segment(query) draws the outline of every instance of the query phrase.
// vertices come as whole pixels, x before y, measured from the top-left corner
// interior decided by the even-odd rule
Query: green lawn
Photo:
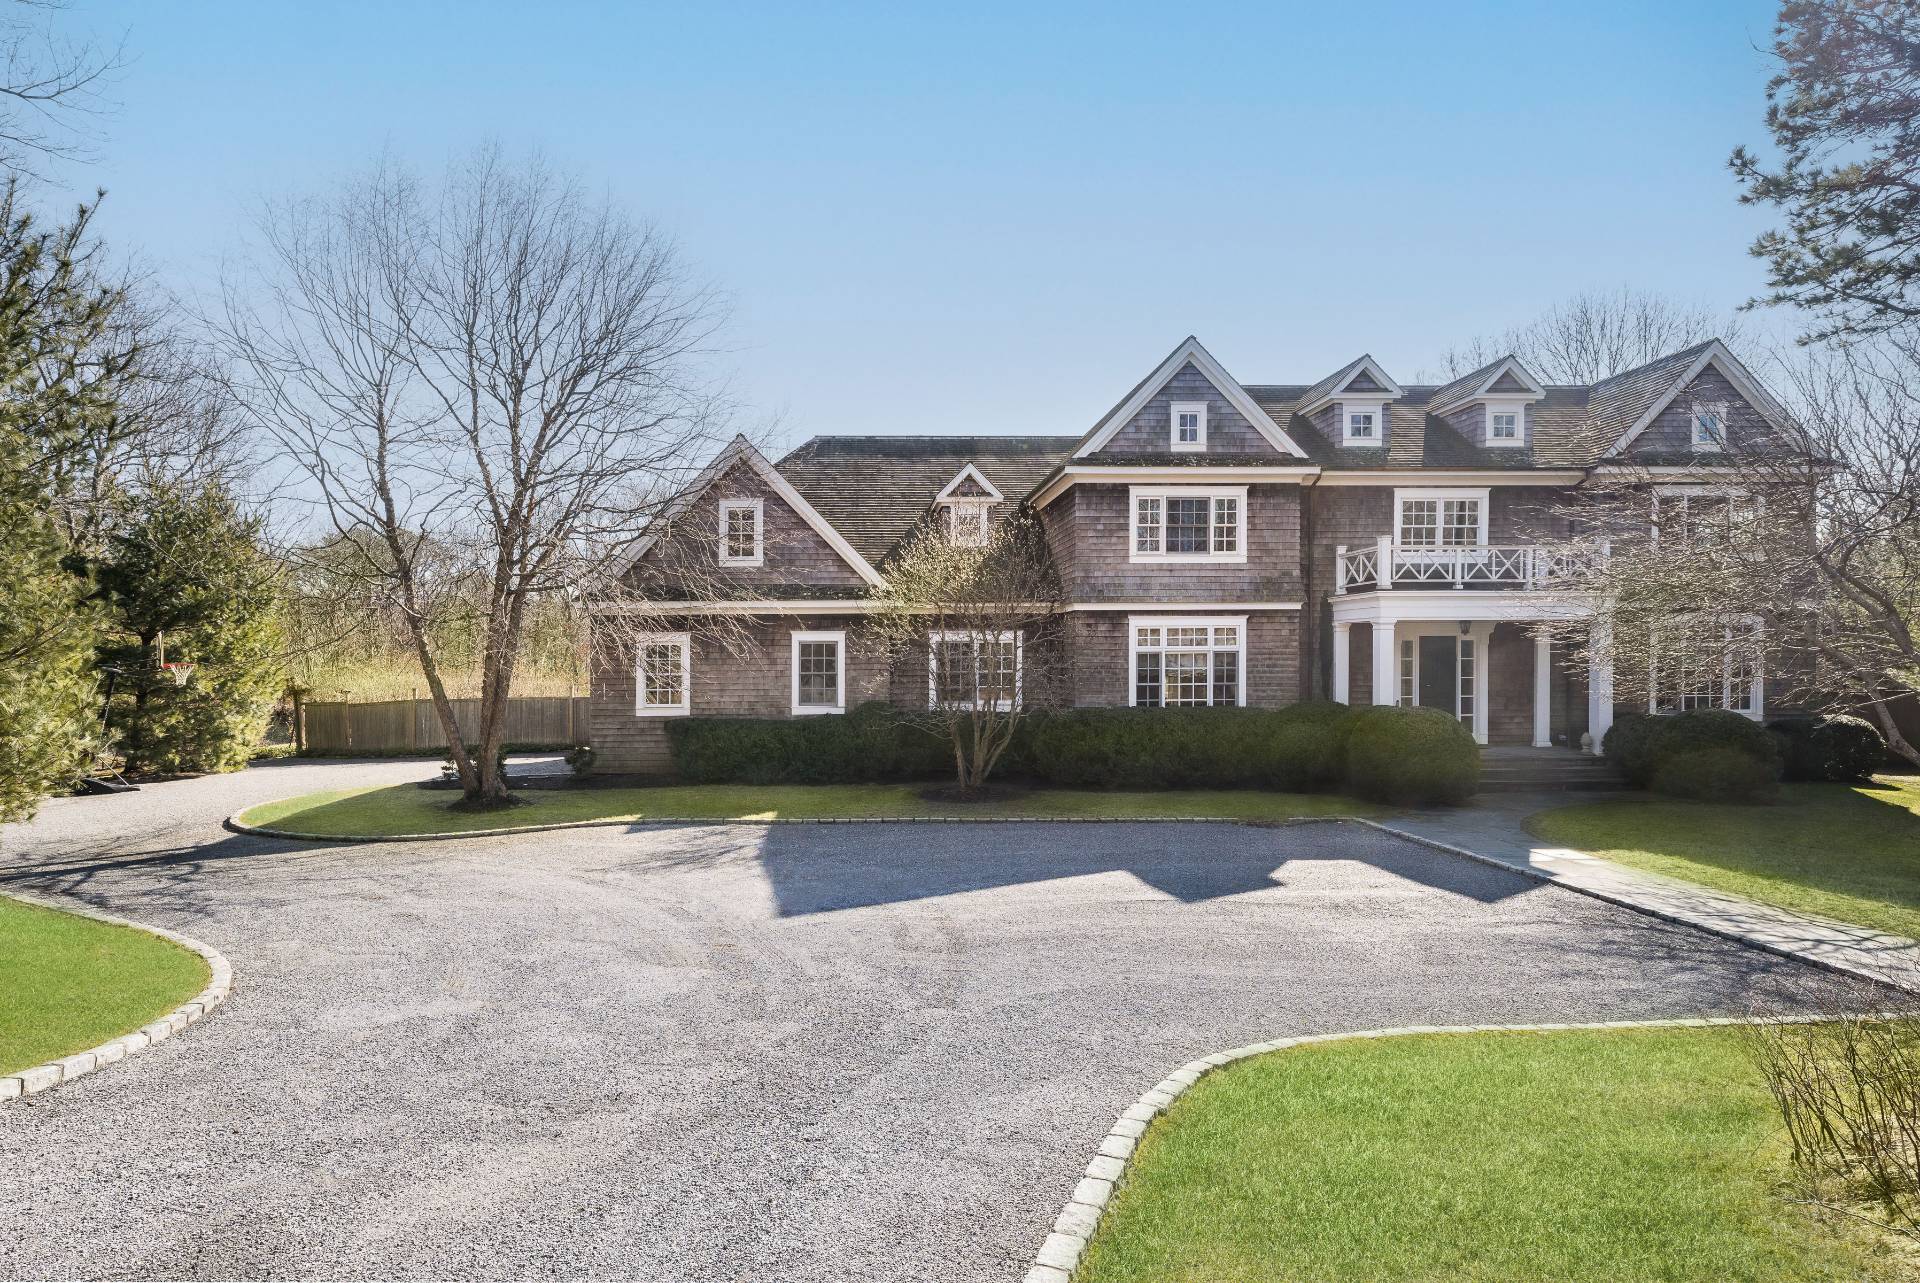
[[[7,1073],[86,1049],[136,1029],[193,997],[209,982],[209,968],[200,957],[172,943],[141,931],[107,924],[0,896],[0,1073]]]
[[[925,801],[917,785],[799,786],[672,786],[525,792],[528,804],[502,812],[474,814],[450,810],[452,792],[403,785],[319,792],[254,806],[241,814],[243,823],[322,835],[388,835],[479,831],[503,827],[596,820],[627,821],[705,819],[985,817],[1104,817],[1183,816],[1265,820],[1324,815],[1376,813],[1377,808],[1347,797],[1243,791],[1176,791],[1149,793],[1038,790],[976,805]]]
[[[1547,841],[1782,907],[1920,938],[1920,776],[1880,776],[1873,785],[1799,784],[1786,786],[1779,804],[1755,807],[1660,800],[1607,801],[1547,811],[1529,819],[1530,831]]]
[[[1306,1046],[1255,1058],[1209,1075],[1151,1126],[1081,1265],[1077,1283],[1324,1283],[1450,1280],[1579,1283],[1866,1280],[1897,1277],[1888,1245],[1858,1222],[1818,1220],[1790,1200],[1783,1147],[1772,1105],[1732,1029],[1417,1036]]]

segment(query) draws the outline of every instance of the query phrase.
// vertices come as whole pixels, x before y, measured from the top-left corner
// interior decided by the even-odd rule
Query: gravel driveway
[[[611,1275],[663,1280],[1016,1280],[1115,1114],[1172,1066],[1213,1050],[1286,1034],[1401,1024],[1682,1016],[1801,1001],[1827,982],[1796,965],[1357,827],[969,825],[613,828],[451,842],[335,847],[232,836],[217,821],[243,804],[318,788],[419,777],[431,763],[277,765],[110,798],[60,800],[2,838],[0,886],[61,895],[205,939],[233,960],[234,998],[202,1025],[133,1060],[0,1113],[0,1274],[10,1277],[498,1277]]]

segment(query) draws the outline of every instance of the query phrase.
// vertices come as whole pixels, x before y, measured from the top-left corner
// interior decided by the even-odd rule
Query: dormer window
[[[1206,448],[1207,430],[1207,404],[1203,402],[1174,402],[1171,407],[1171,449],[1175,451],[1202,451]]]
[[[1495,441],[1507,440],[1517,442],[1519,435],[1519,413],[1512,411],[1491,411],[1490,418],[1489,439]]]
[[[989,519],[989,503],[985,500],[954,500],[947,503],[948,530],[949,538],[955,545],[969,547],[982,547],[988,542]]]
[[[763,499],[724,500],[719,503],[719,537],[718,560],[722,566],[757,567],[763,565],[764,555],[763,520],[764,516]]]
[[[1699,451],[1720,451],[1726,448],[1725,428],[1726,407],[1718,403],[1696,403],[1692,410],[1692,448]]]
[[[1384,402],[1367,402],[1363,403],[1345,402],[1340,406],[1340,420],[1342,427],[1341,445],[1346,446],[1372,447],[1382,445],[1384,441],[1385,407]]]

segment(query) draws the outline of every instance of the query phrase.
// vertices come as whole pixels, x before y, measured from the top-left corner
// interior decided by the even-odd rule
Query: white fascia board
[[[1066,464],[1058,476],[1033,495],[1030,501],[1035,508],[1043,508],[1075,484],[1179,485],[1262,484],[1310,484],[1320,473],[1319,465],[1260,465],[1243,467],[1169,466],[1141,466]]]
[[[1332,390],[1312,402],[1297,406],[1294,412],[1308,417],[1325,406],[1336,402],[1369,400],[1383,403],[1399,399],[1405,392],[1370,355],[1362,355],[1339,372],[1335,378]],[[1371,375],[1383,390],[1347,392],[1345,385],[1363,371]]]
[[[1722,342],[1715,339],[1701,354],[1617,441],[1607,453],[1609,457],[1620,454],[1649,427],[1689,384],[1710,366],[1719,370],[1750,405],[1778,431],[1787,432],[1793,430],[1785,411]]]
[[[1581,469],[1547,470],[1498,469],[1494,470],[1397,470],[1381,469],[1323,473],[1315,483],[1321,486],[1424,487],[1445,486],[1515,486],[1528,487],[1581,484],[1589,474]]]
[[[1308,456],[1243,389],[1194,336],[1189,336],[1139,386],[1132,396],[1111,412],[1076,450],[1074,457],[1084,457],[1105,447],[1161,390],[1169,379],[1185,364],[1192,362],[1231,406],[1278,451],[1303,459]]]
[[[983,496],[963,496],[964,499],[982,498],[995,502],[1004,502],[1004,496],[972,463],[968,463],[937,495],[934,502],[938,504],[951,498],[957,487],[970,478],[987,492]]]
[[[1228,612],[1297,611],[1303,608],[1303,602],[1200,602],[1194,603],[1161,600],[1150,602],[1071,602],[1062,609],[1068,612],[1115,612],[1177,614],[1192,612]]]
[[[605,615],[659,615],[704,614],[743,615],[770,614],[856,614],[869,613],[880,608],[880,603],[871,598],[845,599],[799,599],[777,600],[744,599],[728,600],[653,600],[599,603],[588,606],[590,613]]]
[[[1523,622],[1587,618],[1594,612],[1591,594],[1542,592],[1530,590],[1461,592],[1449,590],[1421,591],[1394,589],[1336,596],[1331,603],[1332,621],[1337,624],[1368,623],[1385,626],[1402,622]]]
[[[1444,403],[1431,403],[1427,412],[1440,415],[1476,401],[1498,399],[1528,402],[1546,397],[1545,388],[1515,356],[1508,356],[1471,390]],[[1495,393],[1488,391],[1506,373],[1511,373],[1528,389],[1522,393],[1503,392]]]

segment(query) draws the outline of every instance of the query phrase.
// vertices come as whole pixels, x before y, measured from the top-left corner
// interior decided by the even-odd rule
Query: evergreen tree
[[[191,490],[162,485],[143,493],[111,531],[97,576],[110,621],[100,661],[117,676],[110,721],[128,770],[172,773],[239,769],[258,743],[282,686],[277,563],[260,545],[257,521],[240,515],[230,498],[215,485]],[[183,685],[158,666],[164,661],[195,665]]]

